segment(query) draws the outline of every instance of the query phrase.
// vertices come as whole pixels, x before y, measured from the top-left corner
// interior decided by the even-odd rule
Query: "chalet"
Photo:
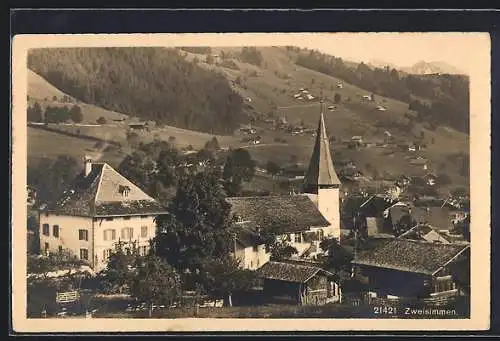
[[[235,254],[249,268],[256,267],[265,263],[269,258],[269,254],[263,252],[263,242],[258,236],[268,232],[275,235],[278,240],[285,241],[299,251],[299,257],[312,248],[319,251],[319,243],[324,238],[333,236],[334,232],[329,223],[321,213],[313,202],[307,195],[299,195],[268,196],[248,197],[232,197],[227,199],[231,206],[231,212],[235,220],[235,225],[242,236],[236,245]],[[251,264],[244,259],[253,259]],[[310,233],[313,233],[312,239]],[[251,240],[253,244],[249,244]]]
[[[89,158],[85,158],[83,172],[78,175],[58,199],[42,206],[39,211],[40,249],[47,253],[59,253],[63,251],[68,251],[76,257],[86,262],[95,270],[102,270],[106,265],[107,259],[118,241],[124,242],[125,251],[129,251],[136,246],[141,254],[145,254],[149,248],[149,241],[156,235],[156,216],[167,213],[165,209],[154,199],[149,196],[106,163],[102,162],[94,162]]]
[[[411,227],[418,225],[425,225],[437,231],[450,231],[454,228],[452,217],[447,207],[424,207],[414,206],[410,204],[398,204],[400,205],[395,205],[387,209],[386,216],[389,220],[391,225],[395,227],[405,215],[411,218],[412,225]]]
[[[369,291],[376,297],[389,298],[420,298],[442,296],[454,296],[459,294],[456,275],[453,268],[457,262],[469,267],[470,251],[470,245],[433,243],[402,238],[396,238],[380,244],[371,250],[364,252],[359,252],[353,262],[363,276],[368,278]]]
[[[265,295],[270,298],[290,301],[295,304],[302,305],[323,305],[332,302],[338,302],[341,298],[341,293],[339,285],[338,277],[318,266],[293,263],[270,261],[257,270],[257,276],[263,280],[263,290]]]

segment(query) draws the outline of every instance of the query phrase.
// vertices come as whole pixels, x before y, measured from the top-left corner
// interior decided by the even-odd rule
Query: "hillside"
[[[422,119],[421,114],[409,108],[413,103],[374,93],[358,85],[350,83],[343,78],[296,64],[296,51],[282,47],[260,47],[256,49],[249,48],[242,55],[242,48],[233,47],[194,48],[179,49],[178,53],[183,62],[192,65],[209,74],[216,74],[228,84],[232,93],[243,99],[241,122],[251,123],[260,139],[260,144],[251,144],[251,137],[236,130],[216,136],[221,146],[232,148],[245,147],[262,169],[270,159],[284,166],[293,159],[302,164],[308,163],[314,139],[312,132],[316,127],[320,111],[319,99],[323,97],[325,104],[325,118],[335,155],[336,168],[340,170],[344,161],[353,160],[358,168],[367,174],[387,177],[421,171],[411,165],[410,160],[417,156],[428,158],[431,171],[449,174],[452,181],[452,186],[467,185],[468,178],[461,169],[461,155],[469,154],[468,135],[443,122]],[[174,139],[177,145],[182,148],[190,145],[196,149],[201,148],[214,134],[205,133],[172,126],[158,126],[137,133],[141,141],[146,142],[156,139],[169,140]],[[126,137],[127,121],[122,123],[112,122],[104,125],[84,127],[60,125],[59,129],[119,141],[123,148],[113,155],[101,155],[115,159],[128,153]],[[402,151],[397,147],[386,148],[378,147],[355,149],[348,148],[346,142],[357,134],[373,145],[383,140],[388,131],[393,138],[394,145],[417,142],[426,146],[425,150],[414,153]],[[33,144],[30,137],[31,157],[46,155],[50,144]],[[88,145],[71,140],[65,146],[71,146],[71,155],[83,155]],[[269,179],[257,177],[249,188],[276,188]],[[442,93],[449,93],[450,89],[445,87],[442,79],[430,77],[426,84],[432,84],[432,89],[442,89]],[[412,96],[413,100],[418,99],[420,103],[433,103],[425,96]],[[306,130],[295,135],[289,130],[301,126]],[[95,115],[91,119],[84,110],[84,122],[95,122]],[[28,94],[35,99],[36,87],[31,87]],[[302,88],[313,98],[309,99],[304,95],[298,96]],[[279,121],[286,121],[286,128],[274,125]],[[345,62],[351,68],[357,64]],[[88,104],[75,100],[84,107]],[[132,112],[122,111],[126,115]]]
[[[77,100],[113,111],[120,112],[139,117],[144,120],[153,120],[159,123],[172,125],[182,128],[214,133],[231,133],[239,124],[243,115],[241,98],[231,90],[225,78],[216,73],[208,71],[184,60],[176,50],[164,48],[67,48],[63,49],[31,49],[28,56],[28,67],[56,87]]]

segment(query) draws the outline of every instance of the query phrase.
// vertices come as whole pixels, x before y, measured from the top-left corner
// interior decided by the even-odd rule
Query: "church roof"
[[[335,171],[331,155],[328,136],[327,135],[323,112],[321,112],[317,130],[315,144],[306,175],[304,184],[306,188],[314,186],[339,186],[341,183]]]
[[[102,216],[140,215],[153,214],[162,214],[166,212],[164,208],[154,199],[145,193],[138,187],[119,173],[106,163],[92,163],[91,170],[87,177],[83,172],[78,175],[58,199],[47,204],[42,210],[44,212],[51,212],[64,215],[97,217]]]

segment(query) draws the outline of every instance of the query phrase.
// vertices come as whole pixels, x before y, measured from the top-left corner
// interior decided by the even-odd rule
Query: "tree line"
[[[153,47],[136,48],[128,47],[115,48],[65,48],[37,49],[30,50],[28,57],[28,67],[46,79],[52,84],[78,100],[118,112],[131,113],[143,119],[194,130],[218,133],[229,133],[239,126],[243,118],[243,102],[240,96],[232,90],[223,75],[203,68],[185,60],[176,49]]]
[[[66,122],[70,120],[75,123],[79,123],[83,121],[83,114],[80,106],[74,105],[70,107],[66,106],[48,106],[43,110],[39,103],[36,102],[32,105],[27,108],[27,118],[28,122],[34,122],[57,123],[62,123]]]
[[[365,90],[379,95],[396,99],[410,104],[410,109],[418,112],[420,121],[428,120],[438,124],[445,124],[464,132],[468,132],[469,112],[469,80],[467,76],[446,74],[432,75],[414,75],[405,73],[389,67],[381,68],[368,66],[362,62],[355,67],[347,64],[340,58],[310,50],[294,50],[297,54],[296,64],[328,75],[342,79]],[[288,48],[289,52],[294,49]]]

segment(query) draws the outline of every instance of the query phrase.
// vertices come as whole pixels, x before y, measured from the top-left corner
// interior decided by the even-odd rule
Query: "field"
[[[124,156],[118,149],[111,147],[110,151],[102,150],[97,150],[93,148],[97,142],[47,131],[36,128],[28,127],[28,165],[35,162],[44,157],[53,159],[62,154],[66,154],[71,156],[80,161],[85,154],[91,156],[96,160],[101,160],[107,162],[114,167],[118,166]]]

